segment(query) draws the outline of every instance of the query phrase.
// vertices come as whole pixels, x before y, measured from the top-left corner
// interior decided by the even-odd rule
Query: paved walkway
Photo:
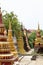
[[[24,56],[20,62],[15,62],[14,65],[27,65],[32,62],[30,61],[32,60],[30,60],[32,56]]]
[[[36,60],[31,60],[32,56],[22,56],[23,58],[19,61],[21,62],[14,62],[14,65],[43,65],[43,56],[39,56],[38,54],[38,58],[37,56]],[[32,49],[26,54],[30,54],[35,51],[33,50],[35,49]]]
[[[30,60],[32,56],[23,56],[25,57],[21,60],[19,64],[22,65],[27,65],[32,62],[30,61],[32,60]]]
[[[30,51],[25,54],[32,54],[34,51],[34,49],[31,49]]]
[[[43,65],[43,56],[37,56],[39,57],[35,60],[37,61],[31,61],[31,63],[27,65]]]
[[[33,56],[24,56],[22,60],[19,62],[15,62],[17,63],[13,65],[43,65],[43,56],[38,56],[36,60],[31,60],[31,57]]]

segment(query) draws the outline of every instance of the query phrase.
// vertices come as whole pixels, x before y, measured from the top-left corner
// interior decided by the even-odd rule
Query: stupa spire
[[[0,34],[3,35],[4,35],[4,32],[5,28],[2,20],[2,16],[1,7],[0,8]]]
[[[1,6],[0,8],[0,14],[1,12]]]
[[[0,24],[2,24],[2,17],[1,6],[0,9]]]
[[[11,30],[11,22],[9,20],[9,30]]]
[[[38,21],[38,30],[40,30],[40,26]]]
[[[0,65],[13,65],[15,59],[13,54],[11,53],[10,49],[9,42],[7,42],[7,38],[5,28],[3,23],[2,22],[2,17],[1,8],[0,11]]]
[[[14,45],[14,43],[12,33],[11,22],[9,20],[9,25],[8,36],[8,40],[10,47],[11,52],[13,53],[15,57],[18,57],[18,53]]]

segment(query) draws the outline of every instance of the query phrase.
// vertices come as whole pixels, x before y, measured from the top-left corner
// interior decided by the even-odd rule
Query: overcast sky
[[[15,14],[17,15],[20,22],[23,22],[24,26],[28,29],[37,29],[38,21],[40,25],[41,30],[42,28],[43,30],[43,0],[0,0],[0,5],[3,11],[4,10],[5,10],[9,12],[14,11]]]

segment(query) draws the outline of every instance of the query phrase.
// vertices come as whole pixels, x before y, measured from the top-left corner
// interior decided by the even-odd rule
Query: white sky
[[[0,0],[1,5],[0,5],[3,11],[4,10],[5,10],[9,12],[14,11],[15,14],[17,15],[20,22],[23,22],[24,26],[28,29],[37,29],[38,22],[39,20],[40,28],[43,29],[43,0]]]

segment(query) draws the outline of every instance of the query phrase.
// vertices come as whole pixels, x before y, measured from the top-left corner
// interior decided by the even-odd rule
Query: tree
[[[34,47],[33,44],[36,37],[36,33],[34,32],[32,32],[28,39],[29,44],[32,49]]]
[[[8,33],[9,23],[10,20],[12,27],[12,29],[13,37],[15,33],[16,37],[18,37],[18,32],[20,31],[20,27],[21,27],[17,17],[13,12],[8,13],[6,12],[3,16],[3,21],[7,30]]]
[[[41,36],[43,36],[43,30],[40,31]]]

